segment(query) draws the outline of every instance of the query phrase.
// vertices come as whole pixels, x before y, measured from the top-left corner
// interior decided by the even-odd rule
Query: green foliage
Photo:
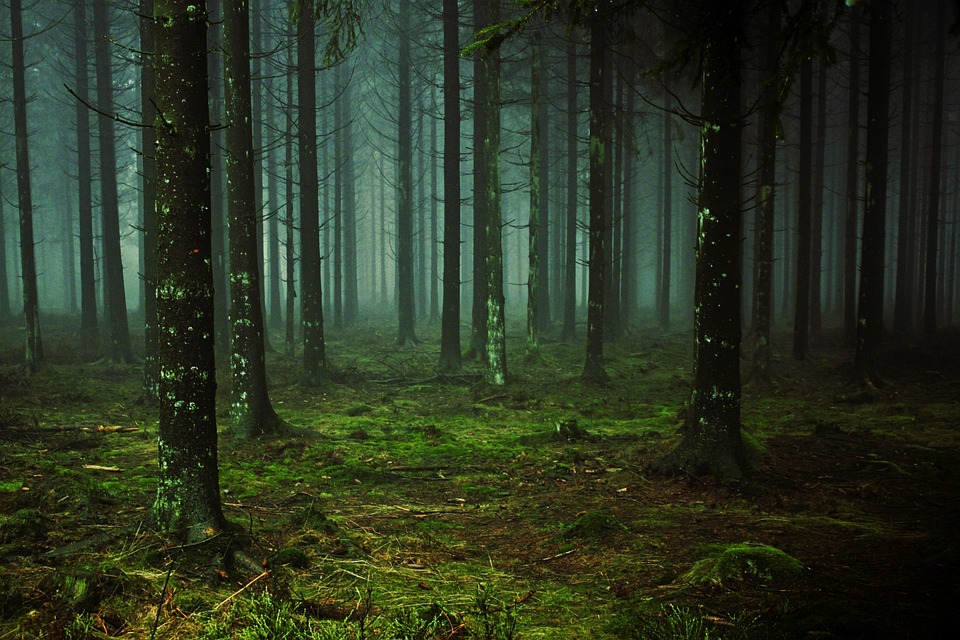
[[[798,560],[773,546],[748,542],[729,545],[712,545],[705,548],[709,555],[696,563],[682,578],[694,584],[713,584],[731,587],[743,582],[752,580],[764,583],[779,583],[792,581],[801,576],[806,569]]]
[[[740,625],[724,621],[724,627],[717,627],[699,614],[686,607],[670,604],[655,609],[651,609],[635,606],[619,613],[610,622],[607,628],[610,633],[621,640],[737,640],[747,637],[751,625]]]
[[[505,603],[496,595],[496,586],[491,583],[482,583],[477,586],[474,602],[473,616],[474,620],[474,627],[471,636],[483,640],[512,640],[515,636],[518,617],[516,607]]]

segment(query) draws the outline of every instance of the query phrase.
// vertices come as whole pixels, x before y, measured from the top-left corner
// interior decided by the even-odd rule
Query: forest
[[[960,1],[935,0],[7,0],[0,10],[0,638],[391,640],[581,638],[644,640],[954,638],[960,587],[960,258]]]

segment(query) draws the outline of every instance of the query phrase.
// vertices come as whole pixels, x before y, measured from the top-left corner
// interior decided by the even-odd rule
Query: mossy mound
[[[709,547],[709,556],[695,563],[680,579],[693,584],[714,584],[729,587],[739,583],[754,581],[765,583],[780,583],[793,581],[802,575],[805,569],[799,561],[781,550],[769,545],[748,542],[729,545],[718,545]]]
[[[562,537],[566,539],[576,539],[597,542],[605,542],[610,536],[628,531],[627,527],[614,516],[595,511],[587,511],[567,526]]]
[[[15,542],[25,540],[40,540],[45,537],[51,525],[48,519],[43,516],[37,509],[28,508],[18,510],[8,517],[0,521],[0,543]]]

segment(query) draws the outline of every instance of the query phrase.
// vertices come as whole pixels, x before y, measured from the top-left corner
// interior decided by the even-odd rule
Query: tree
[[[411,84],[411,65],[409,13],[410,9],[409,0],[399,0],[399,29],[400,35],[398,69],[399,88],[397,180],[398,197],[397,212],[398,329],[397,344],[402,345],[409,341],[416,343],[415,324],[414,258],[413,243],[413,162]]]
[[[160,377],[160,416],[158,440],[158,488],[153,510],[158,526],[190,542],[214,535],[226,526],[219,497],[216,420],[213,285],[211,262],[210,153],[207,107],[206,39],[207,17],[204,0],[156,0],[154,18],[157,24],[155,53],[157,114],[158,280],[157,284],[158,354]]]
[[[40,326],[33,221],[33,210],[27,124],[27,103],[25,81],[24,41],[21,0],[12,0],[10,5],[13,82],[13,98],[20,237],[21,270],[25,326],[25,367],[31,373],[36,372],[44,359],[43,347]]]
[[[856,329],[856,238],[859,203],[858,181],[859,177],[859,157],[860,65],[860,30],[861,10],[859,5],[854,5],[850,12],[850,69],[849,74],[847,152],[845,167],[846,181],[846,204],[844,217],[843,314],[844,343],[850,347],[855,343]]]
[[[443,76],[444,90],[443,97],[444,147],[443,170],[444,179],[443,274],[441,336],[439,369],[446,373],[455,373],[461,369],[460,324],[460,91],[459,66],[459,11],[458,0],[443,0]]]
[[[799,139],[798,202],[796,277],[792,357],[797,360],[806,360],[808,350],[810,317],[811,242],[812,190],[811,181],[813,168],[812,153],[813,144],[812,127],[812,63],[809,56],[805,56],[801,64],[800,75],[800,134]]]
[[[529,160],[530,200],[528,224],[528,259],[529,263],[527,289],[527,352],[534,355],[539,349],[540,307],[543,301],[539,290],[547,284],[541,281],[540,267],[543,242],[541,238],[541,189],[542,183],[540,178],[541,164],[541,114],[542,66],[543,48],[541,31],[535,31],[531,39],[533,50],[531,70],[530,156]]]
[[[485,378],[489,384],[504,385],[507,373],[506,360],[503,274],[500,165],[500,55],[498,46],[485,46],[480,51],[479,73],[475,79],[475,98],[476,120],[483,135],[475,144],[482,159],[485,180],[474,187],[474,198],[482,201],[480,207],[484,214],[484,224],[482,229],[475,228],[474,233],[482,232],[484,237],[484,262],[486,278],[486,341],[484,350]],[[475,17],[479,30],[499,24],[500,19],[500,0],[475,0]]]
[[[257,231],[258,212],[254,189],[254,156],[251,107],[250,24],[249,8],[244,0],[227,0],[224,4],[224,37],[226,92],[226,147],[230,252],[230,324],[231,328],[230,369],[232,378],[231,417],[233,432],[238,439],[247,439],[281,431],[284,425],[272,407],[267,389],[265,366],[264,325],[261,303],[261,262],[257,251],[261,236]]]
[[[300,206],[302,315],[304,347],[303,356],[303,383],[308,386],[314,386],[322,382],[326,371],[319,242],[319,224],[316,131],[316,115],[315,24],[313,18],[314,4],[312,0],[303,0],[299,5],[299,13],[297,17],[297,64],[298,144],[300,179]]]
[[[862,232],[855,368],[860,379],[869,386],[882,384],[877,364],[877,358],[882,338],[887,172],[889,98],[891,55],[891,0],[874,0],[869,8],[870,20],[867,107],[867,131],[864,178],[865,200]]]
[[[74,3],[75,43],[75,92],[78,98],[75,109],[77,141],[79,242],[81,299],[80,350],[84,357],[89,358],[99,354],[99,335],[93,240],[93,220],[90,111],[85,103],[89,102],[89,82],[87,42],[88,29],[87,22],[87,1],[80,0]]]
[[[739,0],[706,1],[700,5],[705,10],[700,32],[703,41],[701,55],[701,170],[698,199],[698,219],[694,305],[694,383],[681,443],[653,466],[657,471],[671,473],[682,471],[692,474],[709,473],[718,477],[738,477],[747,469],[747,459],[741,435],[740,409],[741,393],[740,368],[741,337],[740,314],[741,253],[740,240],[741,131],[740,98],[742,81],[740,71],[740,49],[743,38],[743,6]]]
[[[933,111],[931,156],[930,167],[931,173],[927,204],[926,237],[924,274],[923,333],[928,340],[933,337],[937,329],[937,268],[939,221],[938,212],[942,167],[942,141],[945,70],[945,2],[937,2],[937,8],[935,57]]]
[[[566,199],[564,281],[563,326],[561,336],[564,340],[571,341],[575,339],[576,329],[576,259],[578,191],[577,162],[577,72],[576,45],[571,39],[566,46],[567,97],[566,112]]]
[[[106,357],[115,362],[134,362],[129,331],[120,241],[119,205],[117,187],[117,168],[114,120],[110,115],[113,111],[113,77],[110,50],[111,41],[110,36],[109,6],[106,0],[94,0],[95,62],[97,83],[98,133],[100,164],[100,183],[103,248],[105,307],[108,327],[109,341]]]
[[[6,225],[4,209],[3,180],[2,167],[0,167],[0,326],[8,323],[11,318],[11,311],[9,297],[9,287],[7,269],[7,262]]]
[[[142,201],[143,211],[143,248],[145,255],[143,276],[144,286],[144,362],[143,395],[148,402],[156,402],[159,391],[159,370],[157,364],[157,352],[156,270],[157,238],[156,197],[156,159],[153,151],[156,146],[156,131],[151,125],[143,129],[142,135],[143,153]],[[153,16],[154,0],[140,0],[139,21],[141,44],[141,108],[144,122],[151,123],[156,119],[155,75],[153,53],[155,45]]]
[[[589,152],[590,164],[589,187],[589,285],[587,319],[586,357],[583,375],[588,380],[604,381],[607,377],[603,363],[603,347],[604,313],[607,255],[606,239],[607,233],[607,196],[608,182],[606,173],[610,168],[606,151],[610,144],[610,105],[605,99],[608,68],[605,61],[607,21],[611,18],[598,10],[590,17],[590,74],[589,87],[590,109],[590,135]]]
[[[667,331],[670,327],[672,250],[673,190],[673,147],[671,101],[672,97],[668,97],[663,114],[663,185],[662,189],[663,197],[663,209],[661,215],[662,222],[660,244],[660,273],[658,307],[658,318],[661,331]]]

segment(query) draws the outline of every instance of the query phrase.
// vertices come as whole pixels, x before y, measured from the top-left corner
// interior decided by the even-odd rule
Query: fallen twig
[[[269,570],[265,570],[245,584],[245,585],[212,608],[216,610],[246,590],[256,582],[269,575],[272,572]]]

